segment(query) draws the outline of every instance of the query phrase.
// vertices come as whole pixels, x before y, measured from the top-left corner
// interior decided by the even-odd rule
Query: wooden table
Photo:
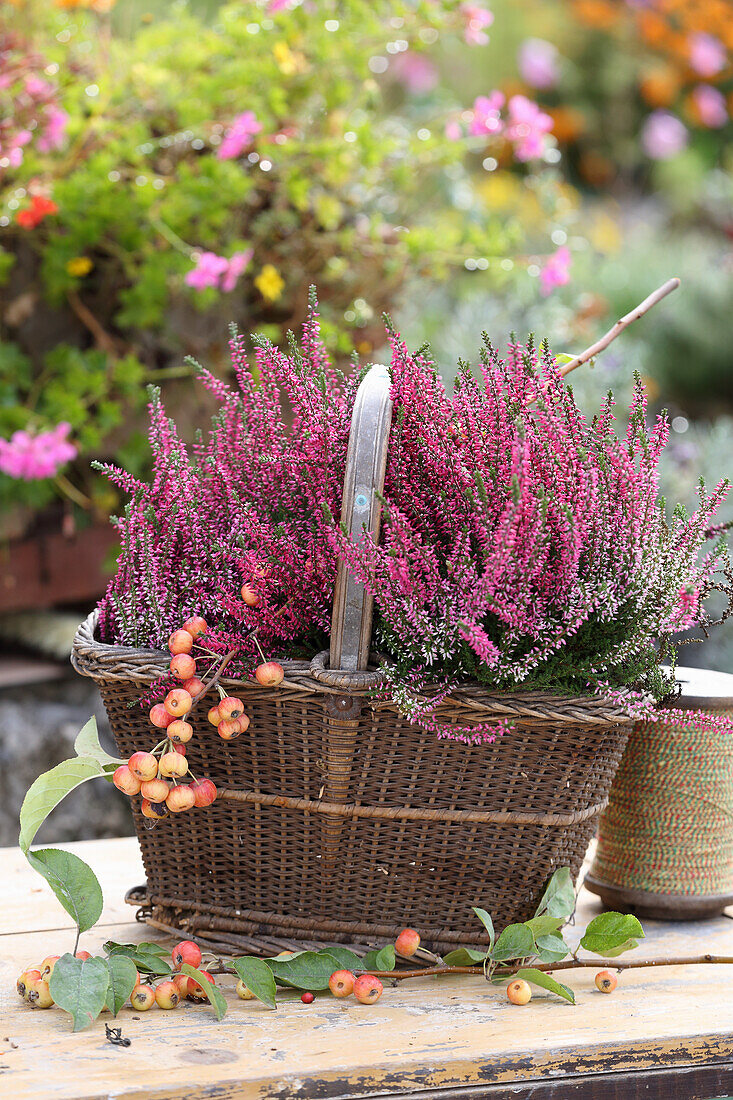
[[[510,1006],[501,987],[491,987],[480,978],[419,979],[388,987],[375,1007],[319,995],[310,1007],[302,1004],[297,993],[284,993],[275,1013],[256,1002],[238,1002],[229,979],[219,979],[230,1000],[230,1014],[218,1024],[209,1007],[185,1004],[174,1012],[122,1010],[117,1022],[132,1042],[127,1049],[106,1042],[103,1015],[91,1029],[73,1035],[68,1016],[59,1010],[33,1011],[18,1000],[13,984],[22,967],[73,948],[72,924],[41,878],[33,873],[17,849],[0,850],[1,905],[0,910],[0,1095],[8,1100],[88,1100],[111,1097],[127,1100],[248,1100],[401,1096],[454,1100],[480,1097],[495,1100],[616,1100],[623,1098],[706,1100],[733,1094],[733,966],[697,966],[631,971],[621,975],[617,992],[607,997],[594,990],[592,969],[562,976],[576,991],[576,1007],[537,992],[527,1008]],[[144,880],[135,840],[121,839],[67,845],[93,866],[103,885],[106,904],[99,926],[82,938],[82,947],[95,952],[107,938],[128,942],[157,937],[122,901],[125,889]],[[644,954],[658,957],[696,953],[733,954],[733,919],[720,917],[704,923],[667,925],[648,922]],[[599,910],[597,899],[582,891],[577,918],[580,927]]]

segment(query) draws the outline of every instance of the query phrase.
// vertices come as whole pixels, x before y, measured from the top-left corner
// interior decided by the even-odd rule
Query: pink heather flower
[[[463,137],[463,131],[460,122],[457,118],[452,118],[447,121],[445,127],[445,135],[448,140],[455,141],[461,140]]]
[[[546,134],[552,130],[552,118],[541,110],[537,104],[523,95],[515,95],[508,102],[509,117],[505,136],[514,144],[514,154],[518,161],[526,161],[543,155],[546,144]]]
[[[268,14],[273,14],[286,9],[290,7],[290,0],[269,0],[267,7]]]
[[[227,293],[233,291],[240,276],[247,267],[253,255],[253,249],[249,249],[235,254],[228,260],[228,266],[221,280],[221,290]]]
[[[700,592],[692,586],[685,586],[679,590],[677,606],[669,624],[669,628],[675,631],[687,630],[696,625],[700,609]]]
[[[489,36],[485,33],[485,29],[492,25],[495,17],[491,11],[478,4],[463,3],[460,10],[465,20],[464,38],[467,43],[473,45],[486,45],[489,41]]]
[[[218,159],[232,159],[238,157],[252,142],[254,136],[262,130],[262,124],[258,121],[254,112],[248,110],[237,116],[226,134],[217,152]]]
[[[25,85],[26,92],[34,99],[46,99],[53,93],[54,89],[52,84],[33,74],[26,78]]]
[[[225,257],[219,256],[215,253],[210,251],[199,253],[196,259],[196,266],[186,274],[185,279],[186,284],[198,290],[202,290],[208,287],[217,287],[220,279],[229,269],[229,262]]]
[[[557,62],[558,52],[553,44],[545,40],[537,38],[528,38],[521,43],[518,52],[518,66],[520,74],[523,80],[534,88],[545,90],[554,87],[558,79],[558,73]]]
[[[690,36],[688,40],[691,67],[700,75],[704,77],[711,77],[716,75],[726,66],[727,56],[725,45],[716,37],[706,33],[697,33]]]
[[[438,72],[436,67],[430,59],[423,54],[411,52],[407,52],[394,58],[392,66],[392,72],[394,76],[410,93],[418,95],[427,93],[435,87],[438,81]]]
[[[728,119],[725,96],[717,89],[709,85],[698,85],[693,92],[693,99],[702,125],[709,128],[719,128],[725,125]]]
[[[46,126],[37,144],[40,152],[48,152],[60,148],[63,144],[69,116],[63,109],[52,106],[46,112]]]
[[[493,135],[501,132],[504,126],[500,116],[500,111],[505,101],[504,94],[496,90],[491,92],[489,96],[480,96],[475,99],[473,106],[473,114],[468,131],[473,136]]]
[[[542,296],[548,296],[554,288],[567,284],[570,279],[569,270],[571,262],[571,255],[569,249],[565,246],[561,246],[545,263],[540,270],[540,284]]]
[[[77,448],[67,441],[67,437],[71,428],[70,424],[63,422],[52,430],[34,435],[22,430],[16,431],[9,440],[0,439],[0,471],[15,479],[34,480],[53,477],[64,464],[76,456]]]
[[[688,130],[678,117],[665,110],[656,110],[648,116],[643,125],[641,133],[641,144],[646,155],[653,159],[661,160],[668,159],[678,154],[686,147],[689,137]]]

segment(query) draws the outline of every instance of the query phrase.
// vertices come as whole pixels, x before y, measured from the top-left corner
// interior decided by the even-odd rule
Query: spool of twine
[[[660,721],[640,723],[634,727],[610,793],[609,804],[600,817],[597,851],[592,872],[593,878],[615,886],[661,894],[705,896],[733,893],[733,734],[719,719],[733,717],[733,708],[706,709],[707,724],[699,711],[694,717],[683,710],[669,710]]]

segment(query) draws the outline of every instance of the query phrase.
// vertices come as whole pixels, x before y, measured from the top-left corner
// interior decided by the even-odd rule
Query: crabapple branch
[[[733,956],[719,956],[707,954],[699,956],[669,957],[620,962],[616,959],[578,959],[549,963],[531,963],[533,969],[545,972],[586,968],[622,970],[664,966],[712,964],[733,964]],[[376,977],[394,980],[450,974],[482,975],[484,971],[482,966],[438,966],[408,971],[386,971],[370,970],[364,972]],[[528,965],[524,962],[517,962],[516,965],[496,968],[494,976],[509,976]]]

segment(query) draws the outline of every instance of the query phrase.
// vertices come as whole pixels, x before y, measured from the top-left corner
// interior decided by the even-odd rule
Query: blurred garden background
[[[673,429],[663,471],[665,496],[693,505],[700,471],[709,485],[733,473],[733,11],[730,0],[483,0],[476,2],[338,0],[6,0],[0,9],[0,748],[7,762],[20,737],[44,758],[68,756],[67,740],[98,704],[87,684],[67,679],[66,662],[74,627],[101,593],[114,562],[115,536],[108,518],[125,504],[91,462],[112,460],[143,476],[148,459],[146,428],[147,385],[160,385],[167,408],[194,433],[211,411],[188,355],[226,377],[228,323],[281,340],[303,319],[309,284],[317,284],[327,339],[339,364],[383,358],[383,311],[388,310],[413,347],[429,340],[450,379],[458,359],[476,360],[475,335],[485,328],[496,345],[533,331],[558,353],[578,352],[671,275],[683,285],[572,381],[589,416],[612,387],[622,416],[637,370],[647,383],[651,414],[669,408]],[[733,627],[728,623],[713,640],[683,650],[683,662],[733,672]],[[18,798],[41,765],[31,753],[29,774],[0,780],[0,842],[13,843]],[[130,829],[127,813],[88,802],[88,834],[111,835]],[[53,839],[80,835],[77,820],[65,824],[61,810]]]

